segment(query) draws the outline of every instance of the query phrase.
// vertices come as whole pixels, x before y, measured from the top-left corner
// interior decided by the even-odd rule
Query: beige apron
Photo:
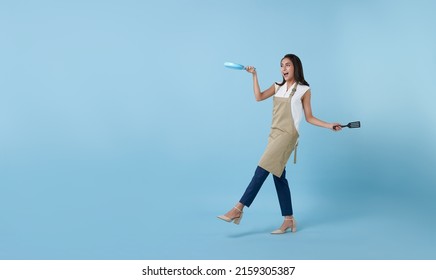
[[[299,135],[297,130],[296,130],[291,110],[291,101],[296,89],[297,84],[293,89],[291,95],[287,98],[273,96],[273,115],[272,124],[267,146],[262,156],[258,165],[269,172],[278,177],[281,177],[287,162],[293,150],[296,148]],[[296,159],[296,150],[294,156],[294,164]]]

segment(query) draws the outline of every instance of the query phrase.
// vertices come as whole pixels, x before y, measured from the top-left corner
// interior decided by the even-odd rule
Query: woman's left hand
[[[337,123],[332,123],[332,125],[331,129],[334,131],[338,131],[342,130],[341,124]]]

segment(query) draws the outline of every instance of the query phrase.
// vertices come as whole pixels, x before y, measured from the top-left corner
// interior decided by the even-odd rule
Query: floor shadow
[[[272,235],[269,233],[277,228],[278,227],[271,226],[267,226],[269,227],[260,228],[243,232],[237,234],[233,234],[227,236],[230,238],[239,238],[257,235]]]
[[[300,231],[306,229],[328,225],[346,224],[346,223],[357,220],[369,215],[361,211],[354,211],[351,209],[347,210],[339,211],[337,210],[324,213],[308,213],[303,217],[299,220],[297,218],[297,229]]]
[[[360,219],[365,216],[362,212],[349,211],[347,212],[333,211],[335,212],[323,213],[308,213],[300,218],[301,219],[296,218],[297,224],[297,232],[303,232],[306,230],[314,228],[322,227],[326,225],[330,225],[347,224],[347,223],[357,219]],[[235,234],[231,234],[227,236],[230,238],[240,238],[259,235],[271,235],[270,232],[274,230],[277,226],[272,225],[250,230],[246,230],[242,232]],[[290,231],[286,233],[290,233]]]

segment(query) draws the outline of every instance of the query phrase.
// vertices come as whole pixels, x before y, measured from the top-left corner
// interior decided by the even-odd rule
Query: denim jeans
[[[278,197],[282,215],[285,216],[293,215],[293,211],[292,207],[291,196],[288,182],[286,178],[286,171],[285,169],[280,177],[273,175],[274,182]],[[243,204],[248,207],[251,205],[264,182],[270,173],[266,170],[257,165],[257,167],[253,177],[245,192],[241,198],[239,202]]]

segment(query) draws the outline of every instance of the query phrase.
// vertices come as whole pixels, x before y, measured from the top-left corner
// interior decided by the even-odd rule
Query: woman
[[[217,216],[222,220],[239,224],[243,214],[243,207],[250,206],[268,175],[272,172],[282,214],[285,218],[280,228],[270,233],[275,234],[284,234],[289,228],[292,232],[296,232],[296,222],[293,216],[293,213],[290,190],[286,176],[285,166],[291,154],[296,148],[298,141],[299,134],[298,134],[300,122],[304,113],[306,121],[314,125],[338,131],[342,129],[339,123],[328,123],[314,117],[312,113],[311,104],[311,95],[309,84],[305,81],[304,77],[302,64],[299,58],[293,54],[287,54],[282,58],[280,67],[283,79],[282,83],[276,83],[266,90],[261,92],[258,81],[256,69],[250,65],[246,69],[247,72],[252,73],[253,79],[254,94],[256,101],[262,101],[274,95],[273,117],[271,129],[266,149],[260,160],[253,177],[245,192],[239,202],[229,211],[225,215]],[[296,150],[294,153],[294,161],[296,154]]]

